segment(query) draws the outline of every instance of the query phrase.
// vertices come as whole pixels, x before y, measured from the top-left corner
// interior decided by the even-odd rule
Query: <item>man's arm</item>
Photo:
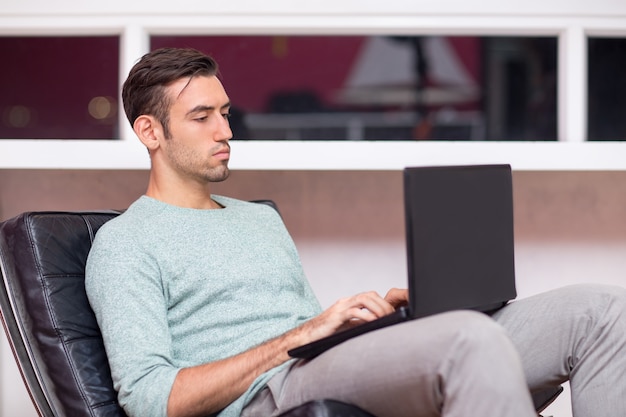
[[[351,320],[369,321],[393,312],[397,301],[403,297],[400,289],[390,297],[391,290],[387,295],[389,302],[374,292],[363,293],[339,300],[321,314],[298,327],[280,336],[238,355],[225,359],[193,367],[183,369],[178,373],[171,390],[168,401],[167,412],[168,417],[202,416],[221,410],[245,392],[253,381],[261,374],[289,360],[288,350],[332,334]]]

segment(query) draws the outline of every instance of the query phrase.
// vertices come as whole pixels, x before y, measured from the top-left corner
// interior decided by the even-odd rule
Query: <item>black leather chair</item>
[[[122,417],[126,415],[117,402],[99,329],[84,290],[84,271],[87,255],[96,232],[102,224],[120,213],[116,211],[95,212],[35,212],[25,213],[0,224],[0,268],[3,283],[0,287],[0,309],[3,325],[26,387],[40,416],[48,417],[77,416],[102,417]],[[331,400],[321,400],[305,404],[287,412],[281,417],[374,417],[357,407]],[[549,391],[536,404],[538,411],[552,401],[559,392]]]

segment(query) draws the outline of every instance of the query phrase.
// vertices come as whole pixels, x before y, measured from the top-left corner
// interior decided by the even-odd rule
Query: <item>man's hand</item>
[[[408,304],[408,290],[406,289],[391,288],[387,293],[384,298],[384,299],[396,309],[400,307],[407,306]]]
[[[384,298],[377,293],[373,291],[358,294],[354,296],[345,298],[339,300],[321,314],[303,325],[299,336],[303,337],[302,344],[325,337],[336,332],[361,323],[370,321],[392,313],[399,307],[407,304],[408,300],[408,290],[393,288],[388,292]]]

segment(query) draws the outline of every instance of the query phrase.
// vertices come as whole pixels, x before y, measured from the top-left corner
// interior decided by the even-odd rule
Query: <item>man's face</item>
[[[180,79],[167,87],[167,93],[170,97],[172,103],[169,113],[170,138],[162,141],[164,154],[168,165],[181,176],[201,183],[221,181],[225,180],[229,174],[228,163],[230,155],[230,147],[228,141],[233,137],[228,120],[230,105],[229,99],[220,81],[214,76],[196,76],[198,77]]]

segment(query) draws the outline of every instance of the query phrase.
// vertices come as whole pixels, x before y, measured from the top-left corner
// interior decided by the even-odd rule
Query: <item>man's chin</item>
[[[230,175],[230,171],[228,167],[225,166],[218,170],[215,171],[210,174],[210,181],[213,182],[222,182],[226,180],[229,176]]]

